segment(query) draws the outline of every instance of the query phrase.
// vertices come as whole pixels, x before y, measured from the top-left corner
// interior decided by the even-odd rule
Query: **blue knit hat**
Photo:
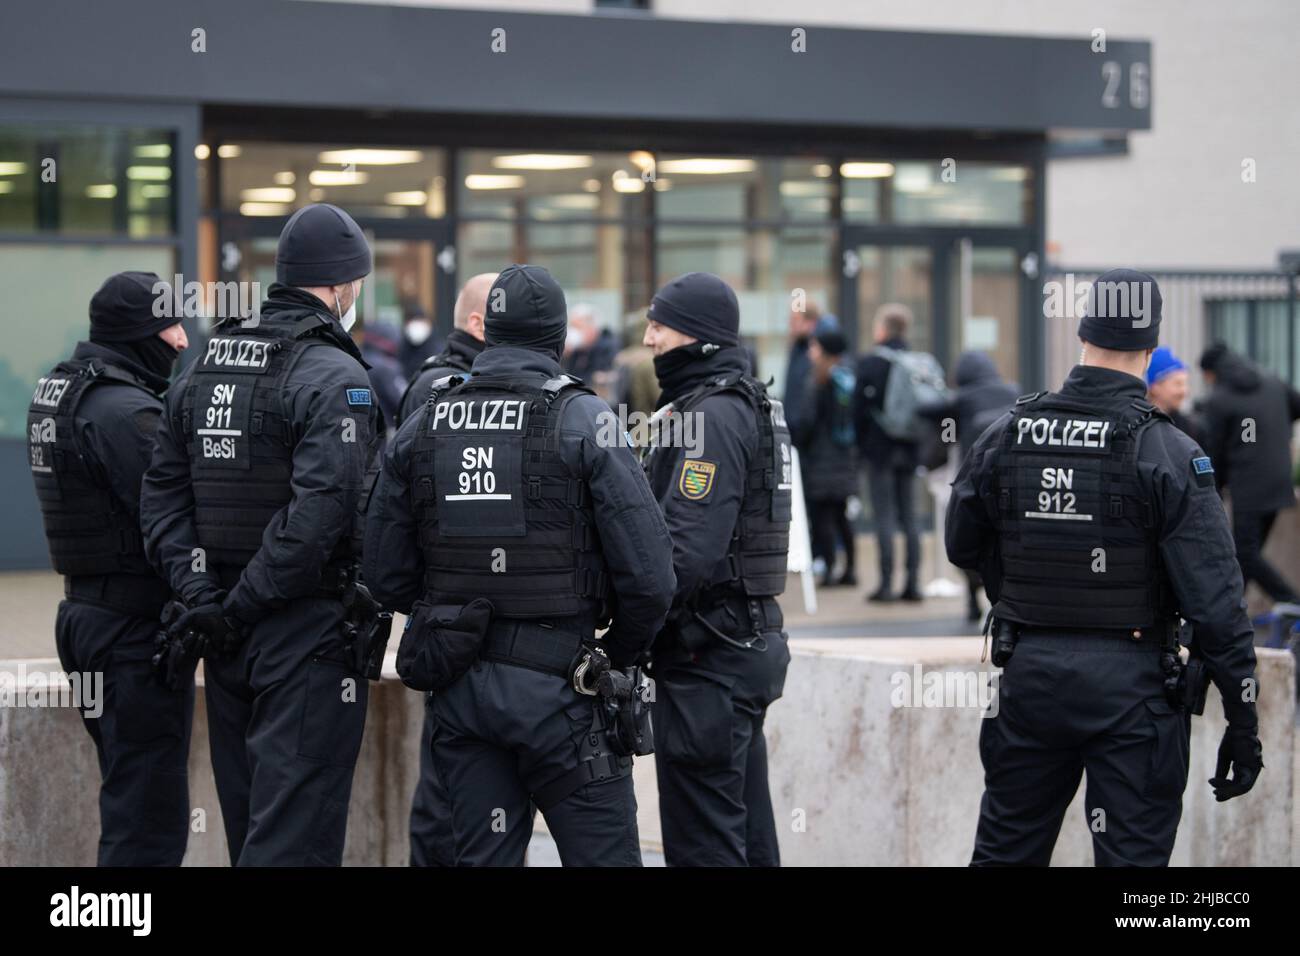
[[[1169,374],[1179,371],[1186,370],[1186,366],[1167,346],[1162,346],[1154,350],[1146,372],[1146,379],[1148,386],[1153,385]]]

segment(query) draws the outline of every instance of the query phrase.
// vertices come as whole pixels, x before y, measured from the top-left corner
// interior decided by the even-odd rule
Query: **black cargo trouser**
[[[1065,813],[1086,770],[1085,812],[1097,865],[1165,866],[1172,854],[1188,772],[1189,716],[1165,700],[1158,646],[1117,637],[1042,633],[1023,633],[1000,681],[996,715],[982,721],[979,747],[986,776],[972,865],[1048,865]]]
[[[438,774],[450,803],[457,866],[521,866],[533,830],[532,795],[579,767],[583,740],[593,727],[593,697],[578,694],[564,678],[513,664],[479,660],[459,680],[433,696],[433,754]],[[583,785],[542,812],[564,866],[641,866],[633,780],[628,775]]]
[[[435,723],[432,695],[426,695],[424,720],[421,737],[419,775],[413,799],[410,820],[410,865],[420,867],[446,867],[454,865],[455,853],[449,798],[438,776],[432,752]]]
[[[95,744],[102,777],[99,799],[101,833],[98,854],[99,866],[179,866],[187,845],[189,814],[187,765],[194,704],[194,682],[177,692],[165,690],[154,676],[150,660],[160,623],[106,607],[67,599],[59,604],[56,621],[56,644],[61,665],[68,674],[90,675],[90,688],[95,688],[95,675],[102,674],[102,697],[97,700],[81,700],[83,721]]]
[[[766,649],[741,650],[719,641],[698,654],[695,661],[657,659],[654,667],[656,767],[665,860],[668,866],[779,866],[780,856],[768,783],[767,750],[763,727],[768,706],[781,696],[790,658],[786,639],[778,630],[766,635]]]
[[[337,599],[307,598],[294,601],[257,623],[232,657],[205,662],[205,686],[214,773],[232,862],[238,865],[341,865],[353,774],[362,741],[369,690],[368,682],[345,662],[342,606]]]

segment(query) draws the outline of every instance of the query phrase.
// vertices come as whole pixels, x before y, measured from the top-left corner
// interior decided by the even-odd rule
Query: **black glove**
[[[1247,792],[1252,788],[1263,766],[1262,759],[1262,747],[1255,730],[1242,730],[1229,725],[1219,747],[1215,776],[1209,780],[1217,802],[1223,802]],[[1233,776],[1229,779],[1228,772],[1231,766]]]
[[[175,634],[183,634],[188,630],[200,631],[208,637],[208,649],[218,657],[228,654],[239,644],[243,637],[242,626],[234,619],[225,615],[223,603],[224,595],[217,595],[203,603],[199,604],[183,613],[172,626],[170,630]]]

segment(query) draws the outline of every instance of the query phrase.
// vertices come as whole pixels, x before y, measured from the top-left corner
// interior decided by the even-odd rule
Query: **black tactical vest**
[[[273,517],[290,502],[295,425],[283,399],[283,386],[300,357],[311,347],[332,345],[314,332],[330,324],[322,318],[312,317],[290,323],[264,319],[249,329],[236,322],[226,322],[207,344],[203,357],[196,361],[182,400],[182,432],[186,435],[195,505],[194,518],[199,540],[211,564],[242,569],[260,548],[263,534]],[[354,546],[354,538],[343,536],[330,564],[346,564]]]
[[[711,380],[674,403],[676,409],[685,414],[710,396],[732,390],[744,396],[754,410],[759,427],[758,444],[750,461],[738,518],[724,558],[716,566],[705,587],[704,602],[730,594],[742,594],[747,597],[775,596],[784,592],[787,575],[793,468],[792,445],[781,402],[768,396],[764,383],[750,376],[731,374]]]
[[[36,387],[27,416],[29,462],[36,489],[53,567],[58,573],[68,576],[88,576],[118,573],[157,576],[144,557],[143,538],[135,520],[118,502],[102,476],[92,474],[77,443],[73,418],[87,390],[106,383],[123,384],[154,393],[131,373],[98,360],[68,360],[57,365]]]
[[[993,614],[1004,619],[1037,626],[1104,629],[1138,629],[1165,620],[1175,612],[1159,558],[1153,507],[1139,481],[1137,455],[1141,434],[1157,420],[1167,417],[1143,400],[1120,400],[1099,406],[1049,392],[1021,397],[994,456],[987,508],[997,529],[1002,582]]]
[[[559,426],[566,402],[591,390],[569,376],[523,383],[498,376],[477,375],[467,379],[452,376],[435,384],[425,407],[413,448],[412,483],[420,541],[426,568],[426,599],[435,604],[464,603],[483,596],[493,603],[496,619],[577,619],[569,624],[585,639],[606,622],[608,578],[596,528],[589,488],[560,455]]]

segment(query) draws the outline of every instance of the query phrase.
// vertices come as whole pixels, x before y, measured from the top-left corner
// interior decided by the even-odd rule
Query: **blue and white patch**
[[[347,390],[347,404],[352,407],[368,406],[372,406],[371,391],[367,388],[351,388]]]
[[[1199,456],[1191,459],[1191,465],[1195,482],[1199,487],[1205,487],[1213,485],[1215,481],[1213,468],[1211,460],[1208,456]]]

